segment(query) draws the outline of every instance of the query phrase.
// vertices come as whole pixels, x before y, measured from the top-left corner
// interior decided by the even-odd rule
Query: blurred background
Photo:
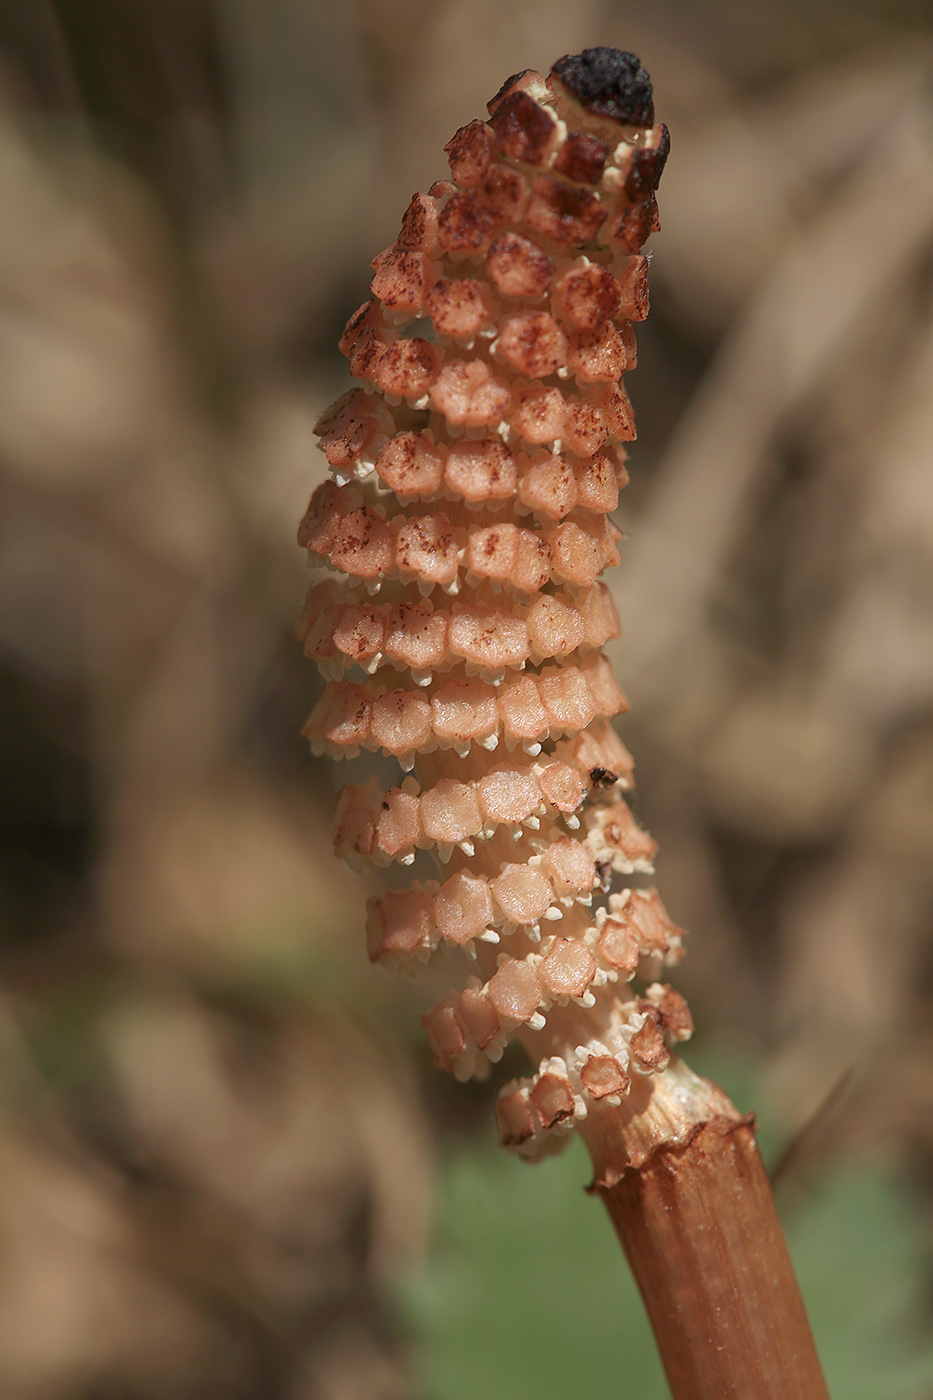
[[[640,813],[662,845],[658,882],[673,916],[692,931],[680,977],[700,1029],[689,1059],[757,1111],[823,1352],[839,1400],[928,1400],[933,1394],[933,1024],[933,69],[933,24],[924,0],[426,0],[0,0],[0,828],[0,1394],[6,1400],[448,1400],[665,1393],[640,1310],[577,1153],[532,1170],[496,1152],[490,1101],[515,1059],[487,1086],[456,1086],[431,1068],[411,993],[365,963],[361,887],[330,855],[326,822],[343,775],[311,757],[298,733],[320,684],[291,635],[306,582],[294,527],[325,466],[311,431],[317,413],[347,386],[335,339],[367,292],[369,259],[393,240],[407,198],[446,172],[442,146],[512,72],[600,42],[640,53],[673,137],[633,395],[640,429],[620,523],[631,535],[615,587],[626,633],[613,660],[634,705],[621,730],[638,761]]]

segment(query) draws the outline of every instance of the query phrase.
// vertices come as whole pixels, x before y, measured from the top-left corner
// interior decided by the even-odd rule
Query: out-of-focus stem
[[[742,1117],[722,1092],[675,1061],[664,1074],[644,1081],[636,1102],[592,1116],[584,1131],[596,1167],[593,1190],[603,1198],[639,1286],[650,1317],[674,1400],[828,1400],[828,1393],[764,1167],[755,1140],[753,1117]]]

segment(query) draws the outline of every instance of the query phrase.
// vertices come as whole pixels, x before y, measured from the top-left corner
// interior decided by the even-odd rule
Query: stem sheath
[[[653,1113],[650,1094],[638,1122],[631,1121],[613,1133],[608,1122],[590,1145],[596,1168],[595,1191],[602,1196],[635,1276],[651,1320],[674,1400],[828,1400],[828,1393],[764,1167],[755,1140],[753,1119],[741,1117],[721,1093],[677,1064],[671,1070],[681,1089],[692,1080],[703,1089],[688,1095],[703,1112],[699,1120],[687,1125],[690,1108],[680,1093],[682,1120],[672,1121],[669,1101]]]

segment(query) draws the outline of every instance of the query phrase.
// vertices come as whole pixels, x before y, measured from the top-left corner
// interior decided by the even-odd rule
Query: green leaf
[[[832,1394],[843,1400],[918,1400],[933,1393],[933,1345],[927,1316],[925,1334],[921,1329],[925,1278],[924,1237],[918,1230],[919,1209],[891,1171],[863,1164],[838,1173],[825,1181],[791,1220],[788,1232],[790,1246]]]
[[[640,1400],[662,1400],[668,1393],[641,1302],[602,1205],[584,1193],[590,1166],[582,1145],[575,1140],[561,1157],[530,1167],[493,1147],[488,1153],[459,1156],[449,1163],[444,1176],[440,1237],[428,1271],[404,1289],[404,1306],[420,1340],[418,1355],[423,1400],[475,1400],[478,1395],[593,1400],[606,1400],[607,1395],[636,1394]]]

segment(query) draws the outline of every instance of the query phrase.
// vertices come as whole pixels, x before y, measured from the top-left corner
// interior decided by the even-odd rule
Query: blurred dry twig
[[[404,1348],[385,1309],[380,1280],[424,1246],[432,1169],[423,1111],[404,1060],[378,1044],[386,1020],[411,1025],[363,966],[359,892],[329,859],[322,836],[333,781],[296,738],[315,684],[289,637],[303,586],[292,529],[320,471],[310,426],[343,375],[331,347],[412,189],[439,176],[442,141],[478,111],[503,74],[595,41],[640,48],[675,136],[653,269],[654,308],[633,390],[642,433],[626,517],[632,536],[617,586],[626,631],[617,663],[634,700],[626,735],[639,760],[645,815],[662,844],[666,902],[695,935],[684,973],[698,1019],[727,1045],[770,1052],[774,1094],[790,1133],[850,1064],[854,1084],[803,1157],[863,1139],[872,1120],[898,1151],[931,1154],[928,962],[933,831],[933,361],[930,35],[905,8],[741,5],[585,6],[321,6],[45,0],[0,8],[0,694],[4,716],[2,952],[7,1001],[0,1067],[7,1113],[0,1138],[0,1390],[12,1400],[75,1400],[93,1394],[350,1400],[411,1394]]]

